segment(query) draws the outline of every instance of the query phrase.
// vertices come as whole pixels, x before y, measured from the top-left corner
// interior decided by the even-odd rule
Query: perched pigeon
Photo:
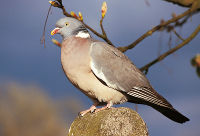
[[[59,19],[56,24],[56,28],[50,33],[53,35],[59,33],[63,38],[61,46],[61,61],[63,69],[68,79],[70,80],[72,84],[78,88],[93,101],[93,105],[87,110],[80,112],[82,116],[88,112],[97,112],[104,109],[109,108],[113,105],[128,102],[140,104],[144,104],[152,107],[170,119],[174,121],[179,123],[183,123],[190,120],[189,119],[174,109],[172,105],[164,98],[160,95],[154,90],[145,76],[129,59],[129,58],[116,48],[104,42],[92,39],[89,33],[83,23],[73,18],[67,17]],[[96,106],[100,106],[105,105],[104,107],[100,108],[96,108]]]

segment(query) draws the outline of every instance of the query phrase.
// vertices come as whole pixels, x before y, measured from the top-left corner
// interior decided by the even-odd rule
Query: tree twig
[[[159,62],[168,56],[176,51],[181,48],[192,40],[200,31],[200,25],[198,25],[198,26],[192,34],[186,39],[181,43],[175,47],[169,50],[163,54],[159,56],[159,57],[147,64],[141,68],[139,69],[142,71],[148,71],[149,67],[150,67],[156,63]]]
[[[103,26],[103,17],[100,21],[100,27],[102,31],[102,33],[104,37],[104,39],[108,44],[113,45],[112,43],[108,38]]]
[[[122,51],[123,52],[124,52],[135,47],[136,45],[149,36],[156,31],[162,28],[163,27],[164,27],[170,24],[171,23],[173,23],[186,16],[192,13],[194,11],[190,9],[188,9],[188,10],[181,14],[175,17],[171,18],[171,19],[160,24],[156,26],[149,30],[140,37],[135,41],[129,45],[127,46],[122,47],[118,47],[118,49]]]
[[[187,1],[183,0],[163,0],[169,2],[180,5],[180,6],[187,7],[191,7],[192,3],[196,0],[185,0]]]
[[[175,29],[172,30],[177,37],[181,40],[184,41],[184,39],[177,33]]]
[[[43,33],[41,39],[40,38],[41,44],[44,44],[44,48],[45,46],[45,38],[46,26],[49,14],[51,10],[52,5],[51,4],[48,10],[48,11],[45,22],[43,30]]]

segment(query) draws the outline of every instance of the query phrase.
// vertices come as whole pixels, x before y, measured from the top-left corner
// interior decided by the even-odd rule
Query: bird
[[[82,22],[74,18],[70,17],[65,17],[60,19],[56,23],[56,28],[51,31],[51,35],[58,34],[62,35],[61,52],[61,58],[62,68],[66,76],[73,85],[92,100],[93,104],[89,109],[80,112],[79,116],[84,116],[87,112],[95,113],[107,109],[111,108],[113,105],[120,104],[127,102],[138,104],[142,104],[147,105],[153,108],[168,118],[178,123],[183,123],[190,120],[189,119],[176,110],[166,99],[155,91],[148,80],[145,76],[133,63],[127,56],[115,47],[105,42],[97,40],[91,37],[90,33]],[[100,108],[96,106],[103,106]]]

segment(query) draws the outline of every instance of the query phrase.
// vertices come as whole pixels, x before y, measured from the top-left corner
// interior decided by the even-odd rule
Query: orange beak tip
[[[59,33],[57,32],[61,29],[59,28],[55,28],[55,29],[51,31],[51,35],[55,35],[57,33]]]

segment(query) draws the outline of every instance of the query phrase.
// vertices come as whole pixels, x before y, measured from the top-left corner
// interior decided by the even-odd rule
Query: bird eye
[[[70,24],[67,22],[64,24],[67,26]]]

